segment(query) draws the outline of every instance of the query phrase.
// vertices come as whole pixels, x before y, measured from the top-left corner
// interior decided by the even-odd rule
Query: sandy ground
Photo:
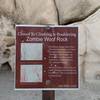
[[[14,88],[14,73],[10,71],[0,71],[0,100],[42,100],[42,92],[40,91],[15,91]]]
[[[0,71],[0,100],[42,100],[42,92],[40,91],[15,91],[14,88],[14,73],[10,71]],[[85,83],[84,85],[82,82],[79,90],[69,91],[57,91],[55,92],[56,94],[55,100],[100,100],[100,84],[96,85],[96,84]]]

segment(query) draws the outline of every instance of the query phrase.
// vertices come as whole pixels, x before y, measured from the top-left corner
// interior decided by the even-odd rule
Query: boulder
[[[15,38],[15,31],[14,22],[11,20],[13,19],[7,18],[7,15],[6,17],[2,15],[0,17],[0,36],[14,36]]]
[[[84,21],[85,28],[87,36],[87,48],[85,58],[85,78],[87,82],[93,82],[97,83],[99,82],[100,84],[100,80],[99,78],[95,79],[97,78],[95,77],[100,75],[100,9],[97,11],[92,15],[86,19]]]
[[[6,49],[7,49],[6,44],[5,40],[4,42],[2,37],[1,39],[0,37],[0,68],[1,66],[1,65],[5,63],[6,61],[7,63],[8,57],[8,53],[5,53]]]
[[[60,24],[66,24],[79,21],[84,19],[90,15],[94,12],[96,11],[94,10],[97,10],[100,6],[100,0],[55,0],[56,2],[56,4],[58,11]]]
[[[4,36],[4,40],[2,41],[6,42],[7,47],[8,46],[12,46],[15,45],[15,37],[11,36]]]
[[[13,14],[15,10],[15,5],[14,1],[16,0],[0,0],[0,15],[5,15],[9,16]]]
[[[0,0],[0,14],[6,16],[7,16],[12,19],[15,21],[13,22],[20,24],[18,23],[25,24],[56,24],[58,23],[56,7],[55,6],[54,0]]]
[[[15,46],[14,42],[15,44],[15,39],[12,37],[11,37],[4,36],[0,37],[0,67],[4,64],[8,62],[12,70],[13,72],[15,68]]]
[[[15,57],[16,53],[15,55],[16,48],[15,50],[15,45],[10,47],[9,48],[10,52],[10,56],[8,60],[9,65],[10,65],[13,72],[15,71],[15,67],[16,63],[15,64],[15,59],[16,55]]]
[[[57,24],[58,22],[56,8],[53,0],[26,0],[28,1],[24,0],[16,0],[16,4],[15,15],[17,18],[16,18],[19,22],[19,23],[23,22],[21,23],[30,24]]]

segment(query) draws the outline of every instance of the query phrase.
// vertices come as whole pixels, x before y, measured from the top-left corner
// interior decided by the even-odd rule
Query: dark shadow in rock
[[[11,71],[11,67],[7,61],[6,63],[2,64],[2,65],[0,69],[0,71]]]
[[[90,16],[94,14],[94,13],[100,9],[100,6],[96,8],[87,15],[83,16],[79,18],[75,17],[77,18],[70,18],[69,20],[65,20],[65,23],[61,24],[63,25],[67,25],[71,24],[82,21],[86,19]]]

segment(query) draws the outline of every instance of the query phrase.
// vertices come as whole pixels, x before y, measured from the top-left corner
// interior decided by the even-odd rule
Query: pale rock
[[[15,45],[15,37],[11,36],[4,36],[4,42],[6,42],[6,45],[9,46]]]
[[[8,61],[6,60],[9,58],[6,58],[5,53],[4,53],[7,48],[6,46],[6,42],[3,41],[3,38],[0,38],[0,68],[2,64]]]
[[[14,13],[15,8],[14,1],[16,0],[0,0],[0,13],[4,15],[12,15],[13,11]]]
[[[86,52],[86,40],[87,42],[86,38],[87,34],[86,33],[85,26],[82,22],[79,22],[71,24],[73,26],[77,26],[78,28],[78,54],[81,56],[85,54]]]
[[[85,77],[85,82],[88,82],[90,84],[91,83],[96,84],[100,84],[100,62],[89,62],[91,63],[87,62],[89,63],[85,63],[85,69],[86,67],[85,71],[85,75],[84,73]]]
[[[100,68],[100,44],[99,40],[100,42],[100,10],[97,10],[94,14],[90,16],[86,19],[80,22],[72,24],[75,25],[77,25],[79,28],[79,41],[78,39],[79,43],[78,41],[79,45],[78,53],[79,61],[79,67],[82,79],[86,81],[84,82],[92,83],[96,83],[94,84],[100,83],[100,80],[96,80],[95,78],[96,74],[97,74],[99,78],[100,70],[99,72]]]
[[[98,52],[94,52],[90,51],[91,52],[87,52],[85,56],[85,62],[90,62],[88,63],[93,62],[100,62],[100,55],[98,53],[100,52],[96,51]],[[92,45],[91,44],[91,46],[92,46]]]
[[[87,52],[91,53],[92,52],[98,55],[100,51],[100,41],[99,43],[100,37],[100,8],[98,11],[84,21],[85,27],[86,25],[87,35]]]
[[[97,9],[100,7],[100,0],[55,0],[56,2],[56,3],[58,10],[59,16],[60,24],[65,24],[81,20],[85,18],[91,14]]]
[[[85,59],[84,55],[80,56],[82,55],[78,55],[78,69],[79,79],[79,83],[84,81],[84,60],[85,62],[84,58]]]
[[[16,51],[14,50],[15,51],[8,49],[13,47],[12,46],[16,45],[15,44],[15,31],[14,24],[11,19],[8,18],[3,16],[0,16],[0,66],[5,63],[8,62],[11,66],[12,70],[14,70],[15,66],[14,68],[15,64],[15,53],[13,54],[11,53]]]
[[[78,52],[79,50],[78,54],[79,64],[78,63],[79,67],[80,74],[81,80],[82,80],[86,82],[91,83],[97,84],[100,83],[99,74],[100,76],[100,65],[99,67],[100,63],[100,41],[99,43],[100,37],[100,10],[97,11],[92,15],[86,19],[80,22],[72,24],[73,25],[78,26],[79,29],[78,40],[79,38],[78,42],[79,40],[78,44],[79,42],[78,46],[79,44]]]
[[[2,16],[0,16],[0,35],[5,36],[14,36],[15,38],[15,31],[14,24],[12,20],[6,17]]]
[[[78,27],[78,64],[79,70],[80,82],[84,81],[84,69],[85,57],[87,46],[87,39],[86,41],[87,37],[86,39],[87,36],[85,28],[85,24],[84,26],[83,22],[76,22],[78,23],[74,23],[73,25],[77,25]]]
[[[7,47],[15,45],[15,37],[11,36],[0,36],[0,40],[2,45],[4,45],[7,49]],[[0,46],[1,46],[1,45],[0,44]]]
[[[7,62],[11,65],[12,71],[14,70],[15,66],[15,45],[13,44],[14,40],[14,37],[5,36],[1,36],[0,39],[0,68],[1,66],[1,65]],[[13,39],[13,43],[12,41]],[[8,47],[9,46],[11,47]]]
[[[81,22],[76,22],[78,23],[74,23],[67,26],[73,26],[74,28],[74,26],[78,27],[78,67],[79,71],[78,69],[79,73],[79,78],[81,83],[84,79],[83,80],[84,76],[84,70],[85,56],[87,46],[86,48],[87,44],[86,39],[86,35],[87,36],[85,31],[85,27],[83,23]]]
[[[85,69],[85,74],[84,72],[85,76],[85,79],[86,81],[91,83],[91,82],[95,83],[95,84],[99,82],[100,84],[100,79],[98,80],[96,80],[92,77],[94,77],[94,74],[98,73],[98,77],[100,73],[100,9],[97,11],[92,15],[85,20],[84,19],[85,29],[87,32],[87,49],[85,57],[85,67],[84,65]]]
[[[14,20],[14,22],[18,23],[19,25],[19,23],[28,24],[58,24],[58,20],[57,13],[55,5],[54,0],[0,0],[0,14],[5,15],[3,16],[8,16],[10,18]]]
[[[15,52],[16,54],[15,50],[16,52],[15,46],[16,45],[9,47],[10,52],[10,56],[8,60],[9,64],[10,65],[13,72],[15,71],[15,64],[16,66],[15,61],[15,56],[16,58],[15,54],[16,56]]]
[[[4,37],[0,37],[0,55],[3,55],[3,53],[7,47],[7,45],[5,41],[4,42]]]
[[[56,8],[53,0],[16,0],[16,6],[17,6],[15,11],[15,15],[17,18],[18,21],[19,19],[19,23],[23,22],[21,23],[34,24],[57,24],[58,21],[57,16]]]
[[[25,0],[16,0],[16,3],[15,0],[0,0],[0,14],[3,15],[5,15],[0,17],[0,65],[6,62],[9,62],[13,72],[15,69],[15,45],[12,46],[13,43],[14,45],[15,32],[13,21],[4,16],[9,16],[11,17],[9,18],[13,18],[16,23],[33,24],[55,24],[59,23],[57,18],[58,16],[60,20],[60,24],[64,24],[72,22],[81,20],[89,16],[88,18],[80,22],[74,24],[77,25],[78,25],[79,29],[79,55],[79,68],[81,75],[80,80],[84,79],[85,76],[85,82],[88,82],[90,86],[91,84],[89,83],[94,83],[96,87],[96,84],[100,84],[100,10],[99,10],[94,13],[94,11],[100,7],[100,0],[56,0],[56,5],[58,10],[59,16],[57,14],[56,8],[53,0],[37,0],[39,1],[33,0],[29,0],[31,1]],[[95,99],[91,99],[91,91],[85,87],[84,86],[84,90],[82,87],[80,91],[66,91],[68,92],[63,91],[59,91],[59,95],[56,90],[56,94],[57,92],[56,99],[59,100],[65,100],[70,98],[72,100],[93,100]],[[8,33],[11,33],[14,37],[7,37]],[[4,53],[8,48],[7,55],[4,55]],[[10,45],[10,47],[6,46],[9,45]]]

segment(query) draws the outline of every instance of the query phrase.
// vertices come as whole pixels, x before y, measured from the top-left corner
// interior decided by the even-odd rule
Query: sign
[[[16,83],[15,88],[18,89],[75,89],[79,88],[78,76],[78,27],[58,26],[50,26],[36,25],[38,26],[30,25],[17,25],[16,28]]]

